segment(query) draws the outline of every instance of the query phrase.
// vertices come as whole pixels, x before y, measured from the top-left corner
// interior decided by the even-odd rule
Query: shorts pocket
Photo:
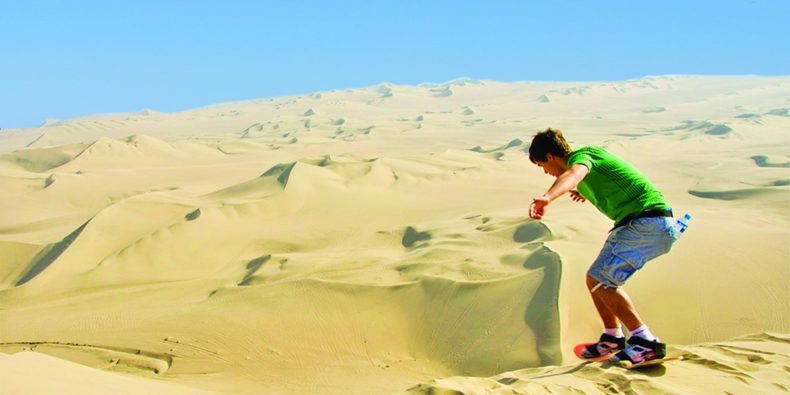
[[[623,261],[637,270],[642,268],[647,261],[643,253],[640,249],[630,248],[625,248],[614,250],[613,253],[619,260]]]
[[[618,286],[622,286],[638,269],[631,264],[631,263],[616,255],[612,255],[611,259],[602,266],[602,275],[614,284]]]

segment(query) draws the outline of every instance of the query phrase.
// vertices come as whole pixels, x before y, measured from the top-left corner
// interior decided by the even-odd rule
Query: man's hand
[[[569,191],[572,197],[576,201],[586,201],[574,188],[584,179],[588,172],[588,168],[584,165],[580,164],[575,164],[561,174],[560,174],[546,193],[540,197],[534,198],[529,210],[529,214],[532,219],[541,219],[545,212],[545,207],[554,199]]]
[[[545,212],[545,207],[551,202],[548,198],[544,196],[534,198],[532,203],[530,207],[529,214],[531,218],[537,220],[542,218]]]

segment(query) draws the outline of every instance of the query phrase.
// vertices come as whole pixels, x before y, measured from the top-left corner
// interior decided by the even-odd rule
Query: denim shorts
[[[636,271],[640,269],[649,261],[668,252],[678,237],[673,226],[677,220],[671,217],[647,217],[633,220],[628,223],[613,230],[609,235],[599,255],[589,269],[587,274],[605,286],[615,288],[624,284]]]

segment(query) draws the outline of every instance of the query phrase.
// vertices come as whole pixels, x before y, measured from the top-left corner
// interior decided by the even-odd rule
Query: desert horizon
[[[66,392],[281,394],[480,393],[785,393],[790,390],[789,229],[790,219],[790,76],[746,76],[660,75],[622,81],[576,82],[503,82],[467,78],[415,85],[378,85],[217,104],[179,112],[140,111],[51,120],[33,129],[0,129],[0,389],[15,394]],[[541,221],[528,218],[529,204],[553,182],[526,154],[533,134],[550,127],[561,129],[573,147],[598,145],[636,165],[663,192],[678,217],[691,212],[692,224],[670,253],[650,262],[626,286],[649,325],[678,359],[644,373],[576,359],[572,346],[597,339],[602,328],[583,279],[613,223],[590,204],[559,198]]]

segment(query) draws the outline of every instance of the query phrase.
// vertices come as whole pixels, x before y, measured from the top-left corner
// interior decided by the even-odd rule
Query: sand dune
[[[594,394],[621,393],[723,393],[740,394],[763,393],[787,393],[790,389],[786,369],[790,360],[790,339],[783,335],[767,334],[756,334],[724,342],[708,343],[692,346],[678,346],[668,352],[684,359],[670,362],[658,367],[630,371],[616,366],[594,363],[580,363],[565,366],[527,369],[504,373],[490,378],[458,377],[447,378],[414,387],[406,392],[411,394],[476,393],[541,394],[579,392]],[[703,377],[716,376],[716,389]]]
[[[788,226],[790,222],[787,112],[790,78],[660,76],[622,82],[506,83],[466,79],[414,87],[383,84],[374,87],[217,105],[178,113],[111,114],[49,123],[39,128],[0,132],[0,322],[0,379],[11,393],[52,393],[51,381],[77,392],[115,388],[138,393],[471,393],[787,392],[790,387]],[[571,346],[598,336],[600,328],[584,284],[584,273],[612,225],[590,205],[559,199],[541,222],[527,218],[529,201],[552,183],[525,155],[532,134],[549,126],[563,128],[573,145],[598,144],[634,162],[664,191],[677,213],[692,212],[692,225],[672,253],[653,262],[627,286],[652,328],[683,359],[644,373],[576,361]]]

